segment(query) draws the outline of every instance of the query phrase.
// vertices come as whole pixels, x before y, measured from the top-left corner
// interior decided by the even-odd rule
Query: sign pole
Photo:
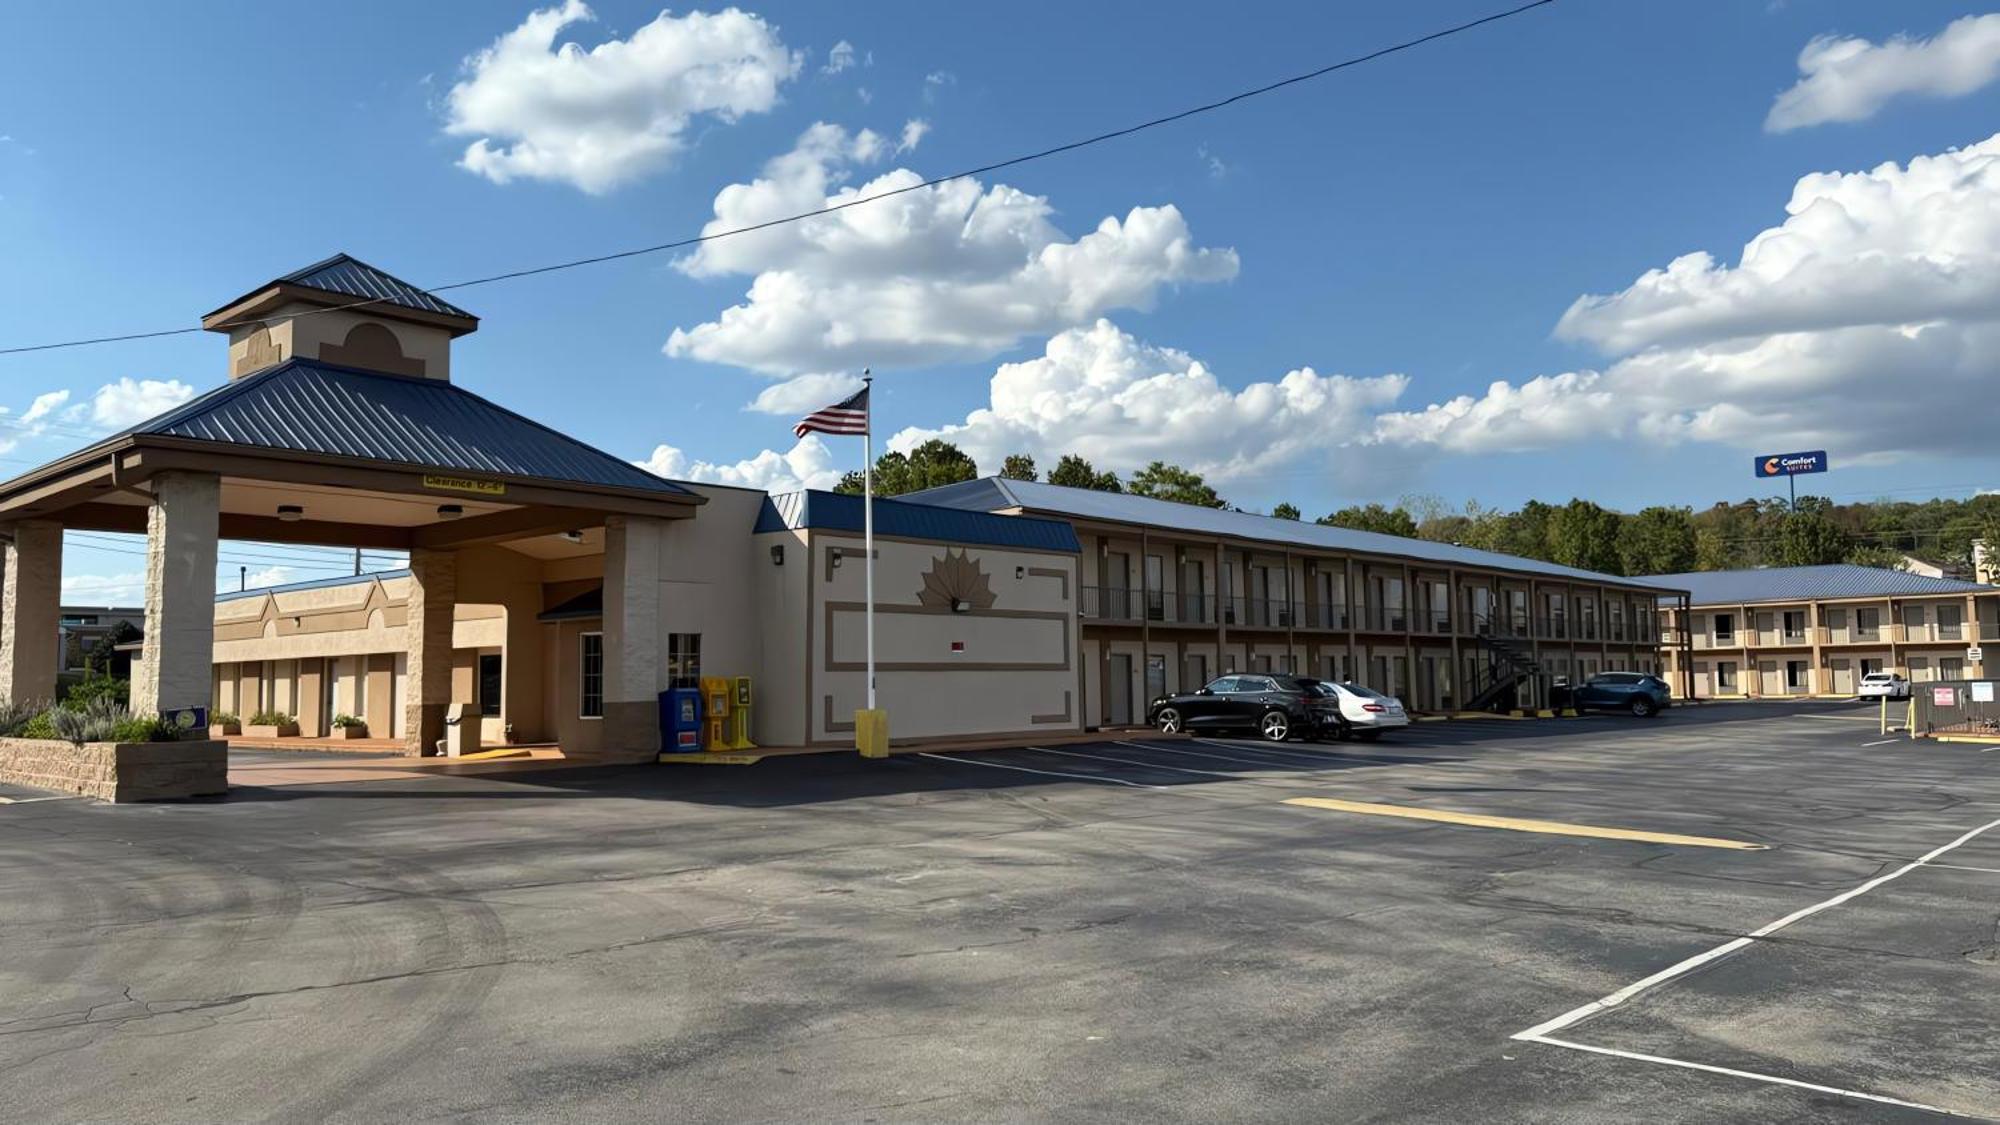
[[[1793,514],[1796,514],[1796,475],[1788,475],[1787,479],[1790,492],[1790,509]]]
[[[864,431],[864,547],[866,702],[867,710],[874,711],[877,705],[876,686],[875,633],[873,564],[875,555],[872,510],[872,434],[873,402],[869,394]],[[872,372],[864,367],[864,390],[872,389]]]

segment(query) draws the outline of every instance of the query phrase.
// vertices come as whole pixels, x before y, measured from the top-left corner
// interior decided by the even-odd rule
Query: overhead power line
[[[1532,0],[1517,6],[1331,63],[1313,70],[1268,83],[1215,100],[1131,125],[916,183],[753,224],[680,239],[504,272],[436,286],[424,292],[435,294],[676,250],[819,217],[904,194],[1049,158],[1172,124],[1485,26],[1552,4],[1556,0]],[[0,356],[191,334],[205,329],[195,326],[153,331],[118,333],[51,343],[0,348]],[[379,304],[383,299],[374,298],[289,315],[278,322]]]

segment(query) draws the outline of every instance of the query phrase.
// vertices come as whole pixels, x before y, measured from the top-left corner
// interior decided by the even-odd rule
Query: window
[[[1947,681],[1959,681],[1964,679],[1964,668],[1962,659],[1955,657],[1945,657],[1940,660],[1940,679]]]
[[[1956,640],[1961,638],[1962,607],[1953,605],[1938,605],[1936,615],[1939,639]]]
[[[1783,611],[1783,626],[1785,638],[1794,641],[1803,639],[1805,634],[1805,611]]]
[[[1880,621],[1880,610],[1876,608],[1856,608],[1855,613],[1856,632],[1862,637],[1872,639],[1878,633]]]
[[[1717,643],[1725,645],[1734,643],[1735,637],[1735,623],[1733,614],[1719,613],[1714,616],[1714,635]]]
[[[668,640],[667,673],[670,687],[681,688],[698,688],[701,674],[701,633],[669,633]]]
[[[1164,558],[1158,555],[1147,555],[1144,560],[1142,581],[1145,595],[1148,621],[1165,621]]]
[[[478,656],[478,713],[483,716],[500,716],[503,690],[502,655],[497,653],[485,653]]]
[[[92,626],[97,624],[97,617],[93,615],[61,615],[59,624],[66,626]]]
[[[579,671],[579,716],[583,718],[601,718],[603,714],[604,664],[603,633],[592,632],[580,634]]]

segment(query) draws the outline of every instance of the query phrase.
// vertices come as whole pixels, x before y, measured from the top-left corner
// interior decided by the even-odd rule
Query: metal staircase
[[[1543,673],[1543,668],[1534,658],[1527,642],[1513,631],[1507,622],[1487,618],[1477,621],[1477,638],[1488,659],[1479,681],[1469,686],[1475,690],[1465,705],[1465,710],[1502,712],[1519,706],[1519,687],[1524,682],[1531,682]]]

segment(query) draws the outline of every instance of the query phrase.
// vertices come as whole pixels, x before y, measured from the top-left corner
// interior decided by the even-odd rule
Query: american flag
[[[802,437],[811,431],[837,435],[864,436],[868,434],[869,387],[865,387],[839,403],[821,408],[799,421],[794,428],[795,437]]]

